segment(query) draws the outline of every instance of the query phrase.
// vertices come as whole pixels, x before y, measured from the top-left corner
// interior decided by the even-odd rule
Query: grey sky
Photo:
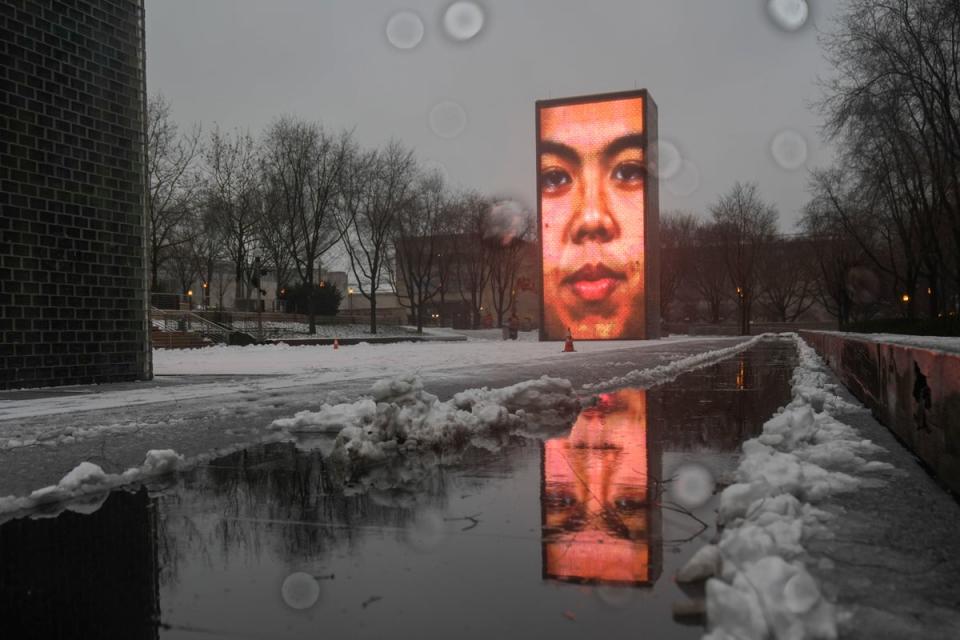
[[[806,198],[807,168],[830,163],[830,150],[819,142],[820,118],[809,105],[820,96],[814,78],[830,73],[817,42],[817,29],[828,26],[835,2],[810,2],[810,16],[802,28],[789,33],[769,19],[768,0],[482,0],[483,25],[477,36],[459,42],[446,33],[442,16],[452,0],[146,0],[148,91],[161,92],[171,101],[177,122],[249,128],[257,134],[274,118],[287,113],[319,121],[329,128],[354,127],[361,144],[378,145],[394,137],[413,147],[421,160],[443,167],[450,181],[492,195],[514,198],[532,209],[535,204],[534,100],[647,87],[659,106],[661,139],[672,142],[688,164],[661,191],[661,209],[685,208],[705,217],[709,206],[738,179],[758,181],[762,195],[780,208],[782,229],[792,231]],[[389,19],[402,10],[417,13],[424,26],[422,40],[411,49],[395,48],[386,35]],[[775,161],[770,144],[784,130],[800,134],[807,141],[807,159],[799,168],[788,170]],[[789,132],[783,160],[788,166],[803,159],[791,152]],[[803,0],[773,0],[788,8]]]

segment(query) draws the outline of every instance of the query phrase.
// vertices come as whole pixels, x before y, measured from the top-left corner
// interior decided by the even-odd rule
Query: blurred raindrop
[[[419,513],[405,531],[405,538],[408,544],[415,549],[422,552],[432,551],[439,546],[446,536],[446,528],[441,514],[433,509]]]
[[[505,199],[493,203],[490,209],[488,220],[489,237],[497,237],[505,245],[523,233],[532,223],[530,210],[515,199]]]
[[[462,106],[455,102],[451,101],[442,101],[437,104],[430,110],[429,117],[429,125],[432,131],[440,137],[449,139],[457,136],[465,129],[467,122],[467,115]]]
[[[671,142],[667,140],[661,139],[658,142],[658,160],[656,164],[653,168],[654,174],[658,176],[661,180],[668,180],[674,177],[680,171],[682,164],[682,158],[679,149]]]
[[[783,30],[793,32],[801,28],[807,21],[809,14],[809,8],[806,0],[768,0],[767,7],[768,14],[773,22]]]
[[[691,195],[699,188],[700,182],[700,172],[696,165],[689,161],[682,160],[680,171],[669,180],[665,180],[664,184],[667,190],[675,196],[684,197]]]
[[[622,609],[631,605],[634,599],[635,589],[631,584],[637,579],[624,567],[612,567],[603,572],[606,577],[623,584],[609,583],[599,584],[594,591],[597,598],[607,606],[618,609]]]
[[[451,4],[446,10],[443,17],[444,28],[450,37],[459,41],[466,41],[477,35],[484,25],[484,13],[482,9],[477,3],[464,0],[460,0]]]
[[[450,185],[450,180],[449,173],[445,165],[439,161],[434,159],[427,159],[421,163],[421,168],[424,173],[428,175],[436,175],[440,177],[444,184]]]
[[[424,26],[422,21],[416,13],[409,11],[401,11],[391,16],[387,23],[385,32],[389,42],[396,48],[406,50],[416,47],[422,39],[424,34]]]
[[[312,576],[303,572],[296,572],[289,575],[283,582],[281,588],[281,594],[285,603],[292,608],[300,610],[309,608],[317,602],[320,592],[320,588],[316,579]]]
[[[712,474],[709,469],[700,464],[692,463],[686,463],[677,468],[673,474],[670,490],[671,495],[675,502],[689,509],[697,508],[705,504],[713,494],[715,487],[715,482]]]
[[[776,134],[771,143],[771,152],[778,165],[787,170],[794,170],[803,166],[807,159],[807,143],[803,136],[794,130],[785,130]]]

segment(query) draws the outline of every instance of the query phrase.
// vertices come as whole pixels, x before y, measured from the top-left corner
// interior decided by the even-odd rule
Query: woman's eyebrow
[[[573,164],[579,165],[581,162],[581,158],[577,150],[570,146],[560,142],[552,140],[541,140],[539,146],[539,153],[541,156],[545,154],[551,154],[556,155]]]
[[[602,154],[607,159],[611,158],[623,151],[627,149],[640,149],[642,152],[646,147],[646,136],[642,133],[630,133],[616,138],[604,147]]]

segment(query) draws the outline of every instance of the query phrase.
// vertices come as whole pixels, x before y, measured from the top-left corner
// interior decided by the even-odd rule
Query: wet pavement
[[[382,377],[349,379],[334,383],[313,383],[309,376],[234,376],[185,375],[165,377],[148,382],[80,387],[67,390],[57,415],[43,414],[12,420],[0,420],[0,496],[25,495],[38,488],[55,483],[83,460],[94,462],[112,474],[142,464],[147,450],[171,448],[190,458],[253,443],[273,434],[266,429],[272,420],[291,416],[301,410],[314,410],[324,402],[341,402],[368,393],[371,385]],[[625,374],[636,369],[646,369],[713,350],[734,347],[745,338],[703,338],[677,343],[638,343],[615,352],[559,354],[549,357],[509,365],[459,366],[451,361],[449,368],[419,372],[428,390],[444,400],[465,389],[484,386],[501,387],[546,375],[568,379],[576,386]],[[116,406],[107,398],[106,407],[92,410],[77,410],[72,402],[77,395],[109,396],[117,389],[122,393],[143,388],[159,389],[166,400],[128,406]],[[12,449],[1,446],[10,439],[38,441],[33,445]],[[0,392],[0,414],[7,399],[25,392]],[[206,390],[215,377],[217,390]]]
[[[671,614],[672,605],[699,595],[676,585],[671,576],[714,531],[716,495],[679,492],[678,470],[700,465],[722,482],[736,466],[738,444],[759,432],[764,421],[789,400],[789,379],[797,358],[791,340],[763,342],[744,353],[650,389],[626,389],[599,395],[567,432],[544,441],[515,437],[499,442],[478,442],[453,452],[408,454],[371,469],[344,468],[323,457],[323,441],[281,442],[250,447],[158,484],[116,491],[63,511],[16,519],[0,526],[0,637],[197,638],[406,637],[441,638],[630,636],[691,639],[704,633],[700,622],[680,623]]]

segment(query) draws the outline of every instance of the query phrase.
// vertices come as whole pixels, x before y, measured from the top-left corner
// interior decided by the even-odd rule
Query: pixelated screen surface
[[[645,195],[647,176],[647,142],[643,91],[626,94],[537,102],[538,200],[541,247],[543,314],[542,339],[562,340],[569,329],[575,339],[616,339],[645,338]]]
[[[652,583],[655,578],[651,571],[651,526],[652,508],[647,439],[647,404],[645,390],[630,389],[600,396],[600,405],[583,409],[568,437],[545,441],[541,505],[543,524],[543,572],[545,577],[565,581],[600,583],[642,584]]]

